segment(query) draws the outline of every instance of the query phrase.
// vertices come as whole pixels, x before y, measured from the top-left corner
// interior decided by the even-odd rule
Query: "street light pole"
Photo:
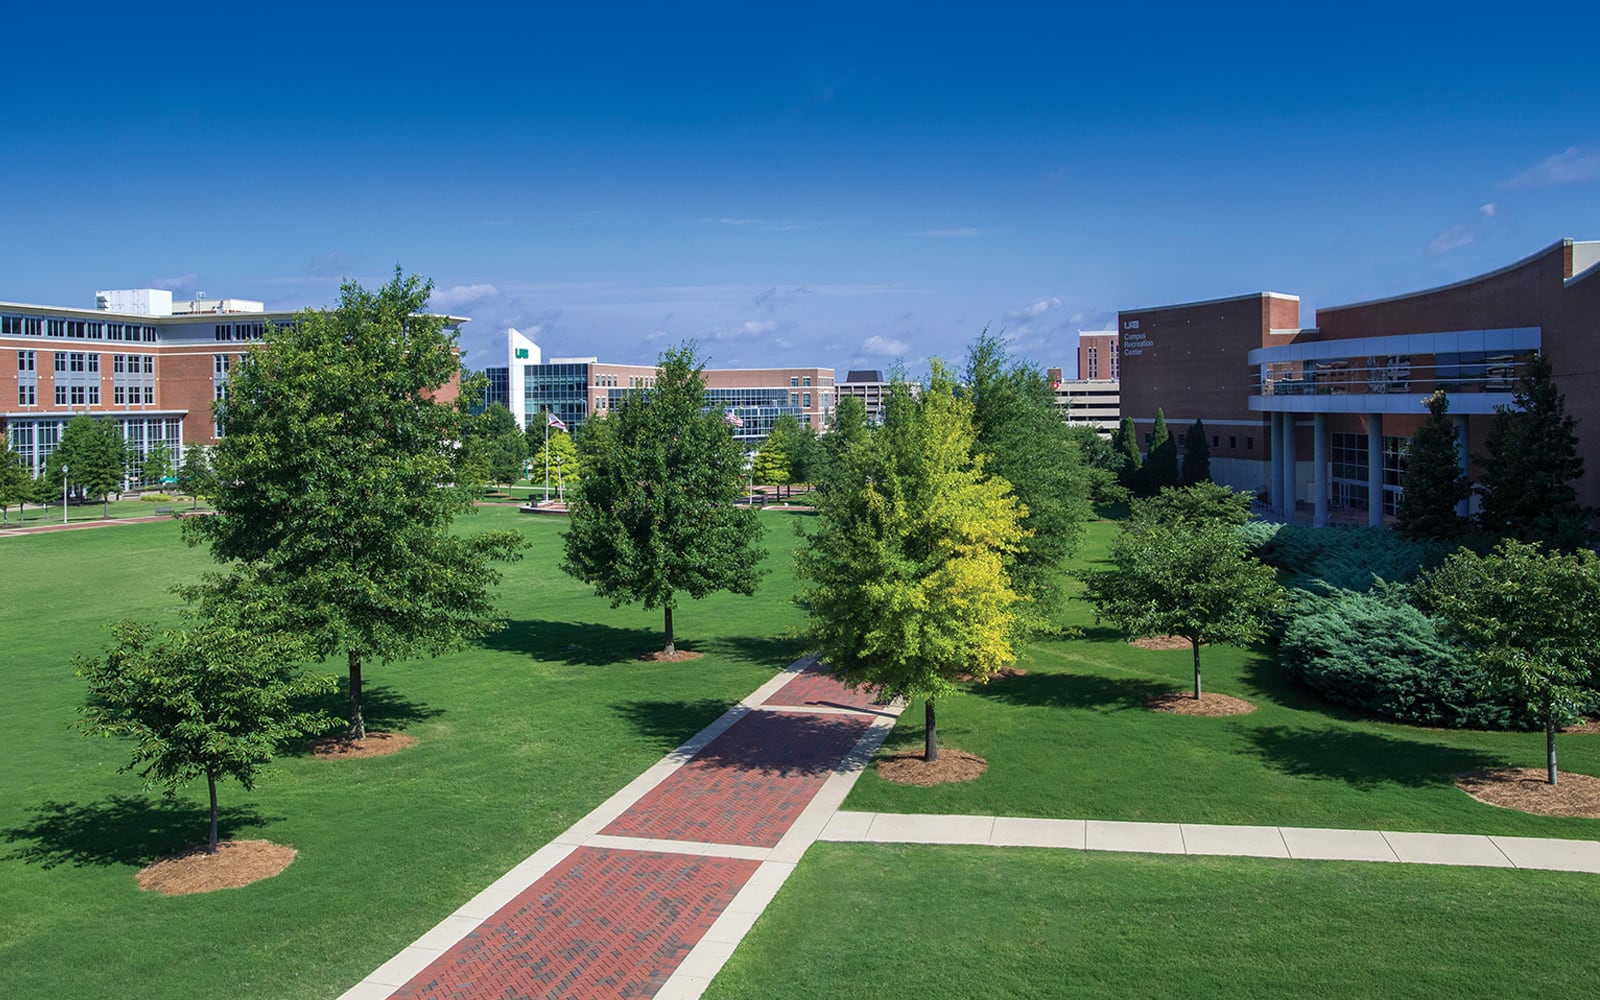
[[[63,480],[63,525],[67,524],[68,486],[68,477],[69,467],[64,463],[62,468]]]

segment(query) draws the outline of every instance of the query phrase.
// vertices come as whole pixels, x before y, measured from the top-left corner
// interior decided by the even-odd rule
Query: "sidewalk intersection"
[[[994,817],[908,815],[838,811],[856,778],[893,726],[902,706],[883,707],[827,677],[810,657],[796,662],[343,994],[340,1000],[601,997],[698,998],[772,899],[815,840],[1041,847],[1104,851],[1491,866],[1600,873],[1600,842],[1374,831]]]

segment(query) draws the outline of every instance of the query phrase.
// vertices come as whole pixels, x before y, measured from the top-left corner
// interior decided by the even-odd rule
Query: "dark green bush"
[[[1439,564],[1456,546],[1439,543],[1409,541],[1383,528],[1319,528],[1251,522],[1240,530],[1258,559],[1292,575],[1291,586],[1324,594],[1342,590],[1367,592],[1380,580],[1400,583],[1409,582],[1423,570]]]
[[[1364,709],[1401,722],[1461,728],[1512,728],[1525,724],[1506,695],[1491,690],[1487,676],[1467,652],[1456,648],[1439,635],[1431,619],[1405,602],[1403,587],[1381,586],[1368,593],[1341,590],[1325,595],[1299,592],[1281,640],[1281,662],[1289,676],[1333,703]]]

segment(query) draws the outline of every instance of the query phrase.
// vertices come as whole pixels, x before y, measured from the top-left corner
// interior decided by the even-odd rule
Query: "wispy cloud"
[[[1564,151],[1549,157],[1500,184],[1500,189],[1511,190],[1587,182],[1600,178],[1600,152],[1581,153],[1577,147],[1570,147]]]
[[[435,289],[430,295],[430,307],[434,309],[451,309],[499,294],[499,291],[495,285],[486,283],[459,285],[444,289]]]
[[[881,336],[875,335],[866,339],[861,346],[861,354],[891,357],[903,355],[909,351],[910,346],[907,342]]]
[[[186,272],[170,277],[161,277],[149,279],[148,287],[165,290],[172,290],[193,289],[199,282],[199,276],[192,272]]]
[[[975,227],[964,227],[960,228],[934,229],[913,232],[909,235],[937,238],[973,238],[983,235],[982,230]]]
[[[1484,234],[1491,220],[1497,216],[1499,207],[1497,203],[1492,202],[1479,206],[1477,217],[1471,221],[1451,226],[1439,234],[1427,245],[1426,252],[1431,256],[1440,256],[1460,248],[1476,243]]]
[[[774,312],[778,307],[786,305],[798,299],[814,296],[818,293],[806,286],[800,286],[790,289],[780,289],[775,286],[763,290],[754,297],[753,304],[769,313]]]
[[[1060,298],[1052,296],[1048,298],[1039,300],[1026,307],[1012,311],[1006,314],[1008,320],[1027,320],[1036,319],[1053,309],[1060,308],[1063,304]]]
[[[715,217],[698,220],[703,224],[714,224],[761,231],[776,232],[797,231],[815,228],[818,223],[783,219],[774,219],[739,217]]]
[[[344,251],[334,250],[310,259],[305,268],[305,274],[314,277],[322,277],[343,278],[352,275],[359,267],[360,261],[356,256]]]

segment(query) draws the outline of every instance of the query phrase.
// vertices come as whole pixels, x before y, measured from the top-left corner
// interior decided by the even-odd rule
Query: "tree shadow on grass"
[[[1141,709],[1147,699],[1176,690],[1173,683],[1140,679],[1114,679],[1093,675],[1061,673],[1030,673],[971,687],[972,693],[998,702],[1015,705],[1094,709]]]
[[[768,636],[740,635],[709,640],[704,647],[709,652],[722,653],[734,659],[775,669],[786,668],[806,652],[805,641],[797,636]]]
[[[412,724],[444,715],[444,710],[413,700],[386,684],[362,683],[362,714],[366,729],[373,732],[404,731]],[[340,677],[336,691],[297,700],[294,706],[297,711],[322,711],[342,722],[327,732],[341,734],[346,731],[349,714],[348,675]],[[293,741],[280,748],[279,755],[291,757],[310,755],[309,742]]]
[[[531,620],[513,620],[503,629],[484,637],[480,642],[485,648],[525,655],[538,660],[584,666],[602,666],[635,660],[644,653],[664,648],[665,634],[660,629],[622,628],[590,622]],[[679,650],[697,648],[694,643],[678,642]]]
[[[1502,766],[1505,760],[1488,753],[1351,730],[1326,730],[1278,726],[1250,730],[1244,738],[1267,765],[1289,775],[1336,779],[1358,787],[1369,788],[1389,784],[1418,788],[1449,784],[1457,773]]]
[[[4,856],[6,860],[17,859],[49,869],[65,864],[75,867],[120,865],[141,866],[193,844],[204,844],[208,833],[209,809],[203,805],[176,799],[114,795],[104,800],[83,805],[50,800],[39,805],[24,824],[3,831],[8,844],[18,845]],[[219,827],[224,839],[246,829],[259,828],[280,821],[282,817],[264,816],[251,805],[219,808]]]
[[[636,700],[618,704],[613,710],[654,746],[658,746],[663,753],[674,749],[729,709],[729,703],[708,698],[684,701]]]

